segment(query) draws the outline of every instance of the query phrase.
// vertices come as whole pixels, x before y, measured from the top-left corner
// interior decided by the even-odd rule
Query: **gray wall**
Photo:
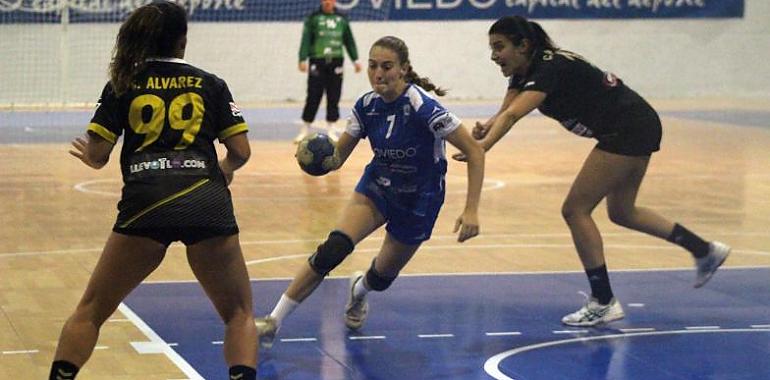
[[[770,0],[746,0],[746,17],[742,19],[569,21],[563,20],[542,21],[543,26],[560,46],[581,54],[601,68],[612,71],[645,96],[653,98],[734,97],[770,98]],[[40,25],[0,25],[0,104],[54,103],[81,104],[94,102],[107,78],[106,69],[118,24]],[[296,23],[195,23],[190,26],[187,60],[227,80],[237,101],[245,106],[269,102],[300,101],[304,99],[306,76],[297,70],[297,54],[302,24]],[[364,64],[369,46],[379,37],[390,34],[403,38],[410,48],[413,66],[419,74],[430,77],[436,84],[450,89],[449,98],[485,100],[499,99],[505,90],[505,80],[490,60],[486,39],[486,32],[492,20],[452,22],[354,22],[352,26]],[[342,99],[349,101],[369,88],[365,73],[355,75],[348,61]]]

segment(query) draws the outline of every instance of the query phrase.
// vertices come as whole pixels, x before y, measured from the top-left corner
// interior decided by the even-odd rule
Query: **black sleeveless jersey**
[[[214,142],[247,131],[247,126],[224,81],[179,59],[159,59],[148,61],[145,69],[135,77],[132,89],[117,98],[109,82],[105,87],[88,130],[113,143],[123,134],[124,138],[120,159],[121,168],[124,184],[121,201],[118,205],[119,213],[117,226],[127,227],[148,224],[154,218],[153,226],[177,225],[191,222],[198,226],[206,221],[193,221],[187,216],[181,219],[170,217],[174,215],[183,216],[187,212],[196,214],[207,197],[212,201],[211,205],[230,205],[230,195],[219,167]],[[150,211],[157,213],[164,210],[166,214],[165,218],[143,217]],[[231,220],[232,210],[223,219]]]
[[[565,50],[539,50],[534,52],[529,70],[526,75],[515,75],[510,78],[508,88],[523,91],[533,90],[547,93],[546,99],[538,108],[541,113],[557,120],[568,130],[580,136],[599,138],[616,133],[618,127],[617,118],[624,113],[637,107],[650,107],[647,103],[612,73],[603,71],[576,54]]]

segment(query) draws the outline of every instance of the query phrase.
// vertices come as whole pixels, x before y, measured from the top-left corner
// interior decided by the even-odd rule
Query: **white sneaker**
[[[301,127],[300,131],[293,141],[294,144],[297,144],[308,135],[309,131],[309,124],[305,124]]]
[[[259,343],[261,347],[265,349],[269,349],[272,347],[278,328],[277,324],[275,319],[268,315],[267,317],[255,319],[255,324],[257,328],[259,336]]]
[[[607,305],[599,304],[596,298],[590,297],[586,304],[577,311],[567,315],[562,318],[562,323],[566,325],[575,326],[593,326],[621,319],[625,316],[622,306],[614,296]]]
[[[716,241],[714,241],[709,244],[709,251],[707,256],[695,259],[696,271],[696,278],[694,284],[694,288],[700,288],[708,282],[716,271],[724,262],[731,251],[731,247],[723,243]]]
[[[354,298],[354,290],[355,286],[358,281],[363,281],[364,272],[357,271],[350,277],[349,286],[349,296],[344,315],[345,325],[352,330],[357,330],[361,328],[365,321],[368,315],[368,303],[365,296],[359,299]]]
[[[336,143],[339,139],[340,134],[339,133],[336,129],[332,128],[330,128],[327,132],[327,134],[332,141]]]

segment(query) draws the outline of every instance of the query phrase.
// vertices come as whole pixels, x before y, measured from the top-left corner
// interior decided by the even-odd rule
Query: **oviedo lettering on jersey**
[[[410,147],[405,149],[391,149],[373,148],[376,158],[382,158],[394,160],[397,160],[414,157],[417,153],[417,148],[413,147]]]

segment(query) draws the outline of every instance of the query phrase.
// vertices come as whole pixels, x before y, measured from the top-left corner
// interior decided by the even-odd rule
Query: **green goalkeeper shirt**
[[[319,10],[305,18],[301,44],[299,52],[299,60],[302,62],[309,58],[319,58],[324,59],[339,58],[343,58],[343,44],[353,62],[359,59],[355,42],[348,19],[344,16],[338,13],[326,14]]]

